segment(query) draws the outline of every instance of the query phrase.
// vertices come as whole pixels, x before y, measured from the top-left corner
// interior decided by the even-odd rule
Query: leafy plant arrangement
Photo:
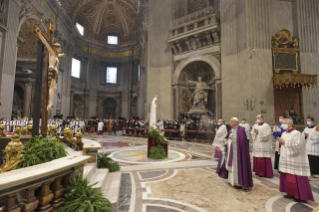
[[[118,163],[114,161],[113,160],[112,158],[108,157],[110,154],[111,153],[106,153],[104,154],[98,155],[98,157],[97,164],[98,168],[108,168],[110,172],[115,172],[120,171],[120,167]]]
[[[151,147],[150,152],[150,158],[154,160],[158,160],[165,159],[167,157],[166,152],[164,148],[162,146],[158,145],[158,146]]]
[[[66,194],[64,198],[64,206],[57,211],[62,212],[111,212],[112,209],[112,205],[109,200],[104,197],[102,191],[101,193],[101,188],[92,188],[95,184],[89,185],[89,181],[87,179],[83,179],[79,176],[71,180],[71,187],[65,190],[70,192]]]
[[[153,138],[153,142],[154,140],[158,140],[156,141],[160,144],[169,144],[167,145],[171,144],[169,142],[161,132],[156,128],[151,128],[149,131],[149,135]]]
[[[65,149],[65,144],[56,140],[55,138],[40,138],[37,136],[32,140],[30,140],[23,143],[24,147],[25,147],[22,153],[21,154],[23,155],[18,165],[17,164],[17,168],[23,168],[51,161],[60,158],[67,156],[68,153]]]

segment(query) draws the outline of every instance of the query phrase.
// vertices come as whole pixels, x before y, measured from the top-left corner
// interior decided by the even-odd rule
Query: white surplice
[[[253,156],[258,158],[261,157],[271,158],[272,152],[272,138],[273,140],[271,129],[268,124],[264,123],[261,125],[257,125],[259,124],[254,125],[253,130],[252,128],[251,134],[253,141]],[[254,129],[258,129],[259,131],[257,135],[254,131]]]
[[[156,127],[156,112],[157,102],[157,98],[155,97],[152,102],[151,106],[150,117],[149,127],[152,128],[152,127]]]
[[[307,145],[307,152],[309,155],[318,156],[319,156],[319,131],[315,131],[315,132],[311,134],[308,138]],[[309,144],[309,148],[308,146]]]
[[[303,134],[306,133],[308,133],[308,138],[307,136],[306,142],[307,154],[310,155],[314,155],[311,153],[313,153],[312,149],[314,149],[312,148],[316,146],[312,146],[312,144],[310,140],[310,137],[316,132],[315,127],[315,126],[311,128],[307,127],[304,129]]]
[[[246,135],[248,140],[249,140],[250,136],[250,125],[247,123],[242,124],[244,123],[240,123],[239,126],[243,127],[245,130]]]
[[[284,132],[281,137],[285,141],[285,145],[281,145],[280,151],[279,170],[280,172],[287,173],[300,176],[310,176],[310,169],[309,164],[306,147],[306,142],[304,134],[296,130],[291,131],[290,133]]]
[[[98,125],[98,131],[103,131],[104,123],[103,122],[99,122]]]
[[[216,133],[213,143],[214,146],[220,146],[220,140],[224,139],[227,135],[227,129],[225,125],[223,124],[224,125],[220,126],[216,132]]]

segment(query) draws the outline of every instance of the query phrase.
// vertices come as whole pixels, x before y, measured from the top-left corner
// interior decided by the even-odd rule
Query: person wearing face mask
[[[307,153],[305,136],[298,131],[293,128],[293,119],[284,119],[281,127],[287,130],[281,136],[276,139],[280,145],[280,159],[279,163],[280,179],[280,192],[284,192],[288,194],[283,197],[290,199],[292,199],[296,202],[304,202],[309,200],[314,201],[312,192],[309,181],[308,176],[310,176],[310,170],[308,158]]]
[[[249,137],[250,125],[247,123],[245,118],[243,118],[242,121],[242,123],[238,125],[241,126],[245,129],[245,130],[247,138],[248,145],[249,143]]]
[[[264,120],[263,115],[259,114],[256,118],[257,123],[254,127],[251,132],[251,134],[253,141],[253,172],[255,172],[257,176],[271,178],[273,177],[273,171],[271,159],[272,153],[272,136],[271,129],[268,124],[264,123]]]
[[[213,142],[213,146],[215,146],[215,153],[214,157],[217,158],[219,158],[221,154],[220,146],[220,142],[218,142],[226,137],[228,132],[223,120],[221,119],[219,119],[217,125],[218,123],[219,128],[217,129],[216,127],[215,132],[216,130],[215,137]]]
[[[273,136],[276,140],[279,137],[281,137],[282,133],[286,131],[286,130],[281,127],[282,123],[282,122],[284,118],[283,116],[279,116],[279,120],[280,124],[278,126],[274,126],[273,129]],[[278,170],[279,160],[280,156],[279,151],[279,145],[278,141],[276,141],[275,146],[275,156],[274,169]]]
[[[315,132],[310,135],[307,143],[307,150],[309,162],[311,174],[313,177],[313,174],[319,174],[319,124],[318,124],[315,129]],[[309,141],[309,144],[308,143]],[[308,146],[309,145],[309,148]]]
[[[316,137],[312,135],[316,133],[316,127],[314,124],[314,118],[310,117],[308,117],[307,120],[307,126],[303,132],[304,135],[307,143],[306,144],[307,152],[309,160],[311,172],[311,176],[313,177],[313,174],[319,174],[317,166],[318,167],[319,167],[319,163],[317,163],[316,156],[318,149],[317,151],[316,144]],[[314,141],[313,139],[314,137]],[[313,145],[314,144],[316,145]]]

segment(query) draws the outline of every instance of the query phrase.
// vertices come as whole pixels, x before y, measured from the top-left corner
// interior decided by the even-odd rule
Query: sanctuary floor
[[[93,134],[86,134],[85,137],[100,142],[102,146],[100,153],[109,152],[114,160],[119,162],[121,166],[122,176],[122,180],[118,212],[178,212],[182,211],[195,212],[213,211],[220,212],[310,212],[319,205],[319,176],[309,179],[316,202],[296,203],[291,200],[283,198],[284,194],[279,192],[279,173],[274,170],[274,179],[262,178],[253,174],[254,185],[253,189],[247,193],[242,190],[237,190],[229,185],[227,181],[218,177],[215,173],[217,162],[212,156],[214,149],[212,145],[182,141],[170,141],[169,154],[169,158],[161,161],[154,161],[147,158],[146,145],[147,139],[143,138],[126,137],[118,135],[104,135],[100,136]]]

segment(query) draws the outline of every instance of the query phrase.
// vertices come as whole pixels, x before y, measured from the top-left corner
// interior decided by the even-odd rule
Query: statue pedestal
[[[158,140],[151,138],[153,137],[148,136],[148,158],[150,154],[150,149],[155,146],[158,146],[157,141]],[[161,145],[165,150],[167,157],[168,155],[168,144],[161,144]]]

